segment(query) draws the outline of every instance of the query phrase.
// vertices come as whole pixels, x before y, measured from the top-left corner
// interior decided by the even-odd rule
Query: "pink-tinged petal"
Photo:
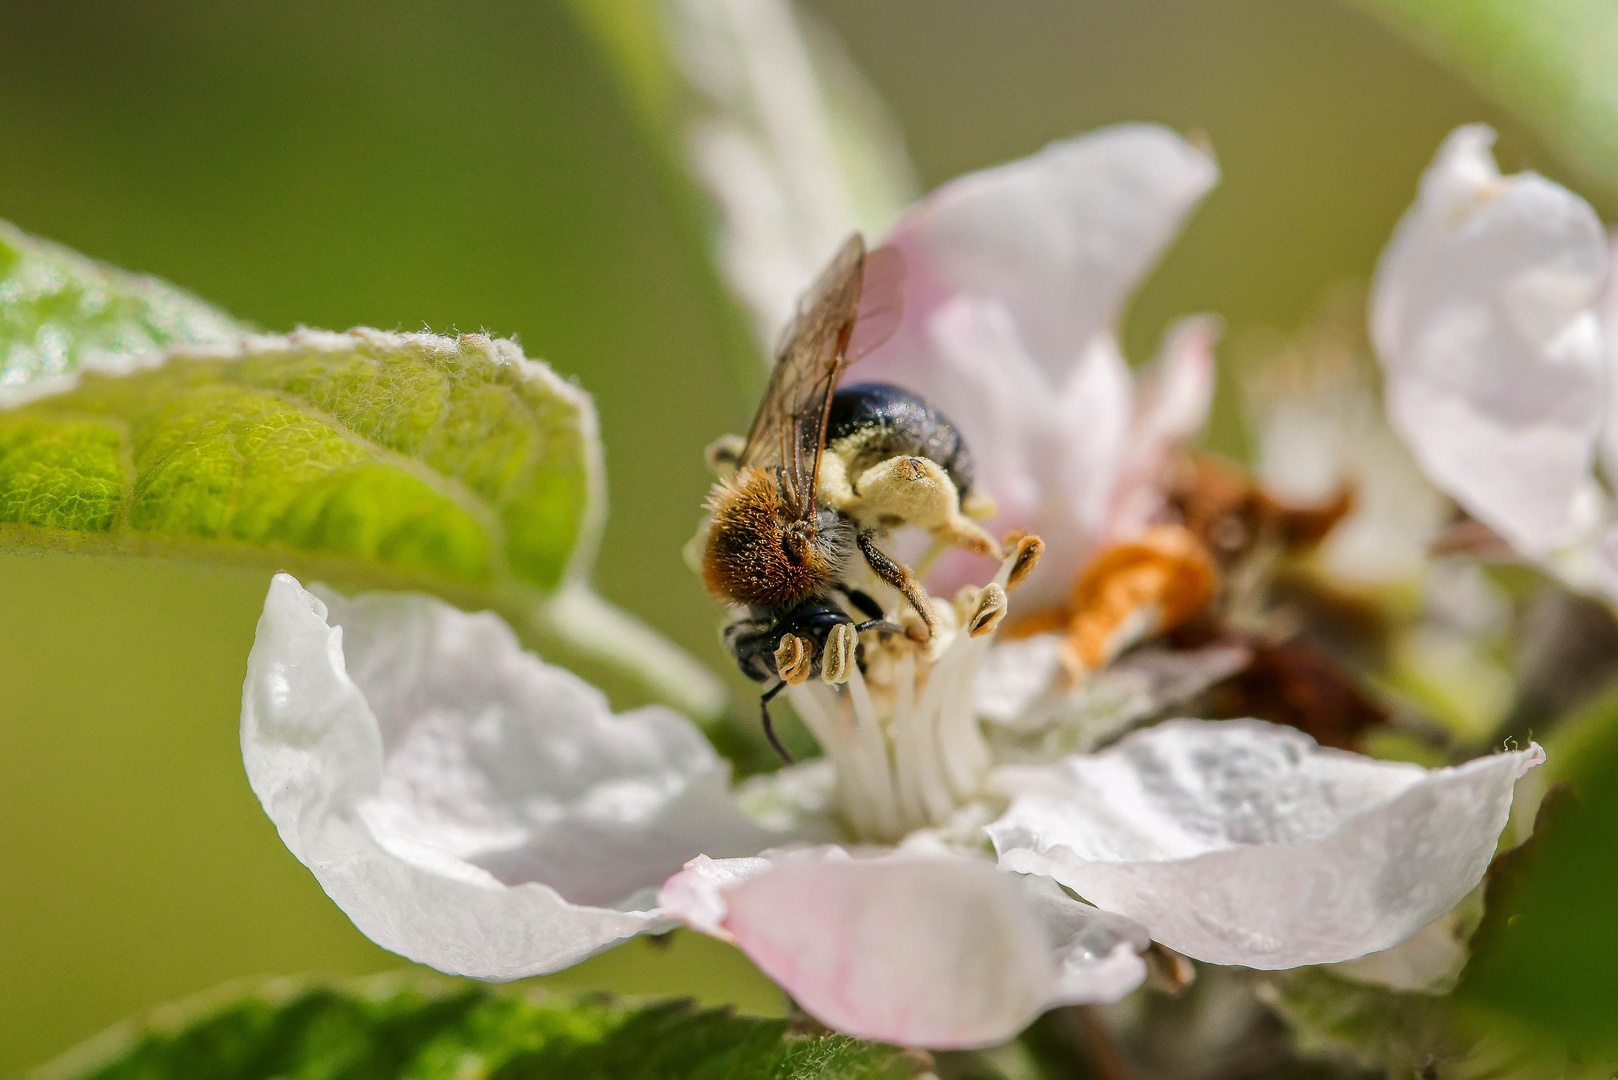
[[[1532,172],[1502,178],[1488,150],[1495,136],[1487,127],[1469,126],[1452,133],[1423,179],[1419,198],[1400,224],[1378,266],[1371,299],[1371,331],[1385,374],[1388,416],[1435,484],[1528,555],[1543,554],[1568,538],[1589,473],[1606,403],[1600,328],[1593,308],[1607,271],[1606,239],[1594,211],[1578,196]]]
[[[1139,379],[1133,430],[1136,439],[1160,455],[1165,449],[1198,434],[1207,422],[1213,398],[1215,380],[1214,351],[1223,325],[1216,316],[1199,315],[1180,320],[1169,329],[1161,352]]]
[[[770,860],[695,860],[665,885],[659,903],[688,924],[735,943],[816,1019],[849,1034],[906,1045],[943,1049],[993,1045],[1011,1039],[1044,1010],[1059,1004],[1116,1000],[1140,984],[1146,971],[1139,955],[1150,939],[1139,925],[1071,899],[1051,881],[998,872],[982,860],[902,854],[853,859],[836,847],[773,855]]]
[[[1049,767],[1002,769],[999,783],[1013,799],[1005,815],[987,829],[1007,869],[1050,875],[1099,907],[1142,922],[1157,940],[1195,959],[1260,968],[1281,968],[1351,959],[1401,943],[1458,903],[1482,878],[1508,816],[1515,779],[1544,758],[1540,747],[1482,758],[1457,767],[1431,770],[1322,748],[1297,730],[1254,721],[1210,722],[1182,720],[1147,728],[1095,757],[1073,756]]]
[[[939,408],[960,429],[975,462],[977,488],[993,497],[999,510],[985,526],[993,536],[1019,528],[1042,536],[1047,546],[1039,565],[1018,589],[1016,602],[1027,610],[1065,602],[1079,567],[1109,530],[1113,493],[1126,457],[1134,389],[1127,364],[1111,336],[1098,337],[1085,348],[1062,385],[1052,388],[1027,357],[1008,310],[997,300],[976,300],[962,296],[935,311],[931,329],[936,362],[919,378],[902,383]],[[953,551],[940,560],[927,582],[934,592],[949,596],[963,584],[982,582],[994,572],[992,561]]]
[[[905,313],[898,333],[852,371],[850,379],[893,382],[922,396],[956,423],[973,455],[980,489],[996,501],[1001,511],[987,526],[993,534],[1020,528],[1039,533],[1047,544],[1046,556],[1021,593],[1021,604],[1044,606],[1063,601],[1081,564],[1109,531],[1117,508],[1148,516],[1151,492],[1142,482],[1169,429],[1192,424],[1211,340],[1206,324],[1178,337],[1165,366],[1161,400],[1137,417],[1148,443],[1134,461],[1127,450],[1136,415],[1131,379],[1113,332],[1119,309],[1218,174],[1211,157],[1165,128],[1128,124],[1053,144],[1034,156],[949,183],[907,213],[889,241],[905,255]],[[962,553],[949,553],[929,578],[929,586],[947,594],[962,583],[982,581],[993,565]],[[1121,475],[1130,466],[1127,492],[1120,490]]]
[[[1139,923],[1072,898],[1052,878],[1033,874],[1019,874],[1014,877],[1025,900],[1046,932],[1047,940],[1052,943],[1056,974],[1051,1005],[1117,1002],[1143,983],[1147,973],[1142,954],[1150,945],[1150,935]]]
[[[635,934],[671,925],[650,903],[652,889],[700,850],[726,854],[759,849],[766,836],[743,819],[727,797],[728,769],[688,721],[660,707],[614,717],[598,690],[522,651],[509,629],[493,614],[468,615],[432,599],[401,595],[319,600],[284,573],[273,581],[249,659],[240,738],[249,781],[286,844],[362,932],[387,949],[448,972],[503,980],[558,970]]]
[[[1162,479],[1170,454],[1179,446],[1202,430],[1209,417],[1215,385],[1214,349],[1222,327],[1219,318],[1203,314],[1180,320],[1170,329],[1158,357],[1137,379],[1133,415],[1124,463],[1111,495],[1109,533],[1118,538],[1132,536],[1151,523],[1163,508]]]
[[[1131,124],[1113,127],[1053,143],[1029,158],[954,179],[903,216],[891,239],[906,254],[911,284],[907,324],[921,329],[936,306],[959,294],[1000,301],[1011,314],[1026,349],[1054,385],[1060,383],[1091,339],[1112,330],[1125,300],[1178,231],[1184,218],[1217,180],[1217,168],[1210,155],[1164,127]]]
[[[701,854],[687,863],[680,872],[670,877],[663,885],[658,894],[658,905],[668,916],[679,920],[691,928],[734,944],[736,940],[723,925],[729,911],[725,896],[726,889],[770,869],[773,864],[768,858],[750,857],[715,860]]]

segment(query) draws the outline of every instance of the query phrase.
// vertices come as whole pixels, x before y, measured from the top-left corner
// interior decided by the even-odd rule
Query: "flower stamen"
[[[838,626],[828,638],[820,685],[794,684],[787,691],[834,766],[845,822],[861,838],[894,842],[916,829],[944,824],[965,804],[979,798],[992,756],[974,709],[973,688],[981,663],[1008,609],[1007,586],[1025,576],[1043,549],[1037,537],[1015,537],[995,579],[981,588],[964,588],[953,605],[938,605],[939,631],[926,646],[898,636],[867,641],[865,669],[854,662],[855,635],[851,626]],[[840,695],[831,685],[846,681],[847,690]]]

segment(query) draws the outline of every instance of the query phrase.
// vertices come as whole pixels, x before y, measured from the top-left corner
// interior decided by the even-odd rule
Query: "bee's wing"
[[[893,337],[900,327],[903,317],[906,276],[904,259],[899,249],[890,245],[885,245],[868,252],[864,261],[862,282],[856,318],[845,353],[847,367],[853,365]]]
[[[812,288],[800,299],[797,312],[780,339],[772,376],[740,457],[738,464],[776,470],[789,511],[806,519],[815,514],[814,494],[831,397],[847,363],[845,356],[859,308],[866,254],[862,237],[856,233],[846,241]]]

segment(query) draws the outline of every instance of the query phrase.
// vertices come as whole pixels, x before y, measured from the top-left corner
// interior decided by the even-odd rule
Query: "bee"
[[[972,492],[971,458],[954,426],[920,399],[895,387],[875,383],[837,390],[845,369],[892,336],[902,316],[903,262],[896,248],[868,251],[857,233],[847,240],[805,296],[780,339],[771,380],[745,440],[720,440],[708,458],[721,476],[704,505],[710,515],[701,544],[701,574],[708,592],[744,612],[725,632],[726,646],[749,679],[773,684],[760,698],[764,732],[777,752],[790,761],[774,730],[767,705],[782,688],[819,673],[839,682],[855,659],[859,632],[903,633],[876,601],[849,583],[857,555],[918,614],[926,641],[937,626],[930,600],[911,570],[876,543],[889,529],[910,523],[930,530],[937,541],[997,557],[998,547],[975,522],[993,507]],[[842,602],[865,617],[857,623]]]

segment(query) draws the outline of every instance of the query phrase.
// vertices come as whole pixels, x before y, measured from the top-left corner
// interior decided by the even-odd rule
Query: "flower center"
[[[848,826],[862,839],[891,843],[920,828],[944,825],[957,811],[980,796],[983,779],[993,761],[973,706],[975,677],[1007,608],[1007,591],[1031,569],[1043,546],[1036,537],[1024,537],[1014,545],[993,581],[979,589],[965,588],[952,605],[935,604],[941,618],[935,639],[924,647],[898,637],[884,642],[866,641],[865,665],[847,664],[845,689],[840,692],[826,682],[808,681],[787,689],[797,712],[817,738],[836,772],[840,807]]]

